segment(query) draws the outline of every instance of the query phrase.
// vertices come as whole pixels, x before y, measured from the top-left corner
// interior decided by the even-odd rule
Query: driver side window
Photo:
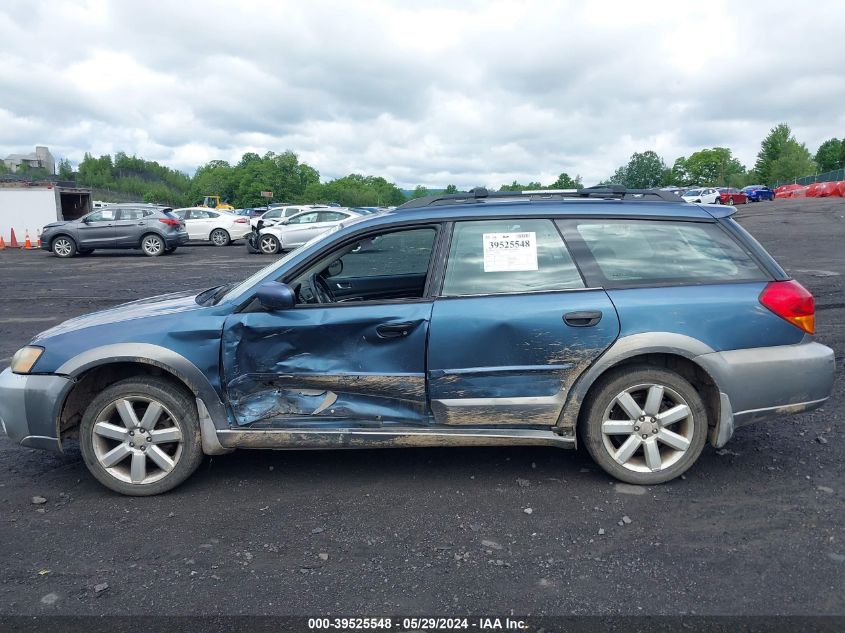
[[[356,242],[347,244],[321,259],[290,283],[296,293],[298,304],[337,303],[368,301],[389,301],[423,298],[437,232],[434,226],[395,231],[369,236]]]

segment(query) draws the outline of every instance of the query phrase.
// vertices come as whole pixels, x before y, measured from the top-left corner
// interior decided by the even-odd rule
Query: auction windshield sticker
[[[534,271],[538,270],[536,232],[525,232],[521,233],[483,233],[484,272]]]

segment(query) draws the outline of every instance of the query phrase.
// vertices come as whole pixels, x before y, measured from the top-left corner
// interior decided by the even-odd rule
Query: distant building
[[[52,175],[56,173],[55,169],[56,167],[54,158],[46,146],[36,146],[34,153],[24,154],[11,154],[4,159],[2,163],[13,172],[17,172],[22,165],[26,165],[30,168],[42,168],[46,170]]]

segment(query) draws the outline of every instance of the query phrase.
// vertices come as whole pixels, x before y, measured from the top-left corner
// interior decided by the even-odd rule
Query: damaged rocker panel
[[[340,448],[357,449],[415,447],[480,446],[516,445],[514,444],[556,446],[562,448],[575,448],[574,437],[564,437],[550,430],[528,429],[442,429],[394,428],[359,429],[355,428],[324,429],[292,428],[288,429],[218,431],[217,436],[221,446],[229,448],[259,448],[285,450]]]

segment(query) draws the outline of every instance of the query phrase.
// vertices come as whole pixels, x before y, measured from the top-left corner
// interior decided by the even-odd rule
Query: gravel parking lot
[[[100,486],[88,474],[76,449],[59,456],[17,447],[0,436],[0,614],[435,614],[845,614],[845,445],[840,428],[845,397],[841,366],[845,349],[845,257],[845,199],[806,199],[742,206],[738,219],[817,299],[817,338],[836,350],[838,369],[834,397],[822,410],[741,429],[723,451],[707,447],[698,464],[682,479],[649,489],[614,483],[581,453],[548,448],[447,449],[329,452],[240,452],[208,460],[192,478],[169,494],[151,498],[124,498]],[[104,252],[64,261],[42,251],[0,251],[0,367],[37,332],[67,318],[145,296],[239,280],[270,261],[248,253],[241,242],[231,247],[188,246],[167,257],[149,259],[137,252]]]

